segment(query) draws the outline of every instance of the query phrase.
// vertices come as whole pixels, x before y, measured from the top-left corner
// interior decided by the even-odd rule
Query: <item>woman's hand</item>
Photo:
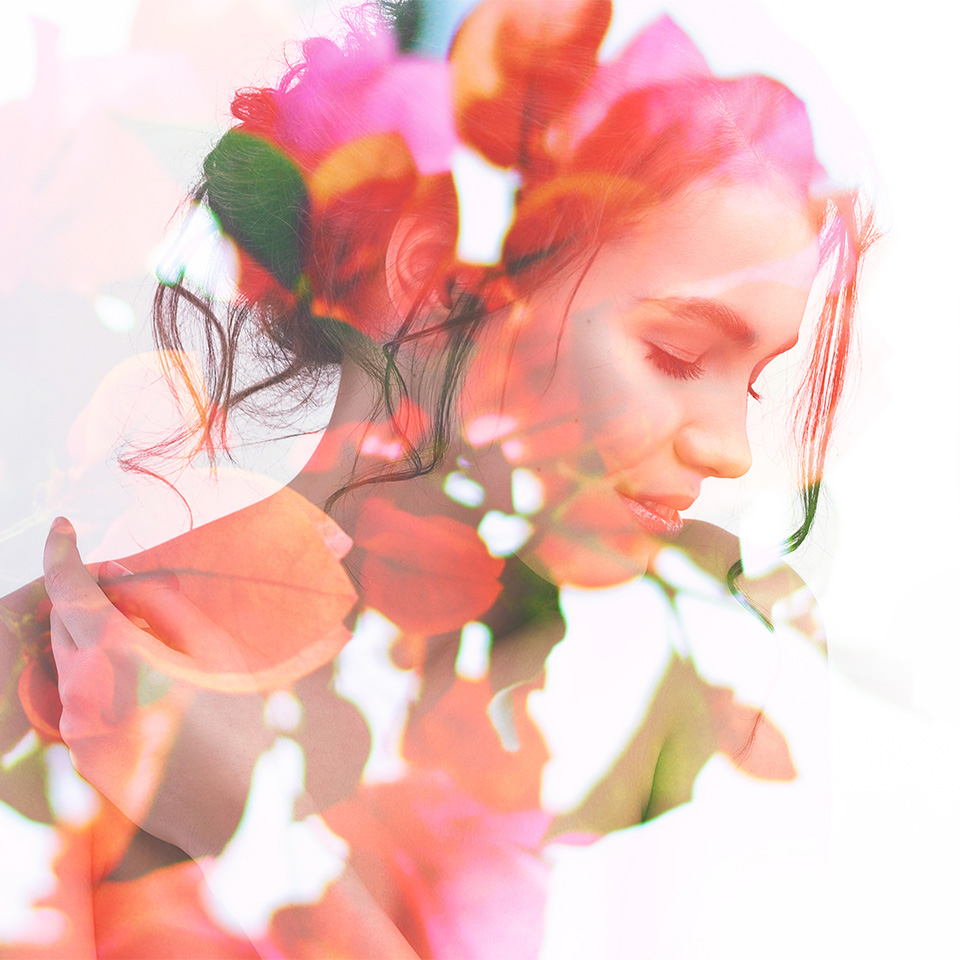
[[[228,670],[243,671],[236,641],[183,596],[173,575],[136,576],[113,562],[101,563],[96,580],[81,562],[72,525],[59,518],[50,531],[44,554],[45,585],[52,603],[51,637],[63,710],[59,728],[79,772],[148,833],[177,846],[196,859],[221,852],[242,818],[256,761],[278,740],[263,722],[263,701],[257,694],[221,693],[201,688],[184,679],[194,652],[200,650]],[[318,899],[332,928],[350,933],[352,956],[417,956],[348,864],[344,864],[337,878]],[[352,767],[342,756],[343,742],[357,739],[357,731],[336,711],[340,719],[337,754],[340,766]],[[154,663],[175,664],[182,657],[184,669],[160,670]],[[307,902],[299,884],[291,903]],[[149,653],[159,643],[164,647],[159,661]],[[201,858],[201,869],[218,870]],[[302,867],[294,849],[291,864]],[[258,930],[244,931],[256,938]]]
[[[59,727],[78,771],[138,826],[194,856],[220,851],[240,821],[254,763],[273,738],[263,724],[262,701],[257,695],[219,693],[197,687],[187,679],[193,650],[218,651],[218,660],[241,672],[233,639],[198,610],[179,590],[173,574],[132,575],[116,562],[100,564],[99,583],[81,562],[72,525],[61,518],[53,523],[44,552],[45,585],[51,601],[51,645],[58,672],[58,687],[63,709]],[[183,664],[184,670],[161,670],[156,664]]]

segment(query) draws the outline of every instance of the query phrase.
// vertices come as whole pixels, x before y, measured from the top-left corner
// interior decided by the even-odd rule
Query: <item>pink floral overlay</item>
[[[430,277],[452,297],[461,288],[503,318],[502,334],[464,380],[463,448],[490,452],[513,480],[512,502],[499,501],[465,457],[455,473],[437,477],[436,499],[458,499],[465,520],[404,501],[401,483],[383,483],[345,533],[335,516],[286,486],[241,510],[121,559],[134,584],[173,583],[207,631],[172,643],[153,607],[124,607],[125,576],[99,567],[100,584],[138,630],[136,643],[120,627],[89,655],[77,650],[73,679],[58,678],[49,601],[27,588],[0,610],[0,624],[18,640],[0,713],[0,801],[46,845],[45,873],[0,926],[0,955],[24,957],[81,955],[94,930],[98,957],[358,957],[491,958],[557,956],[569,903],[589,900],[569,875],[605,876],[614,897],[630,895],[646,854],[684,817],[730,796],[744,811],[770,797],[777,819],[808,811],[796,830],[816,832],[822,771],[822,624],[802,581],[784,564],[749,578],[737,601],[727,590],[728,572],[739,560],[737,537],[695,520],[654,555],[645,580],[630,561],[651,533],[615,518],[596,483],[599,421],[611,446],[642,414],[591,408],[580,375],[540,349],[546,311],[535,297],[544,282],[582,250],[616,242],[643,216],[676,196],[680,161],[687,186],[711,176],[730,183],[768,161],[779,187],[808,199],[825,180],[802,101],[769,77],[717,78],[691,40],[667,16],[652,22],[613,59],[599,57],[612,14],[610,0],[482,0],[463,21],[444,60],[404,51],[385,25],[340,44],[320,37],[304,43],[301,64],[279,86],[243,90],[233,103],[234,124],[207,157],[205,201],[237,256],[235,306],[303,309],[382,348],[408,333],[383,310],[384,272],[404,223],[427,215],[440,224]],[[470,264],[457,253],[465,186],[454,176],[455,158],[465,152],[513,185],[497,260]],[[331,448],[389,464],[425,431],[426,412],[405,398],[398,438],[385,425],[332,427],[304,472],[326,476]],[[162,118],[165,92],[149,87],[150,65],[128,63],[136,83],[117,84],[115,111],[144,95]],[[124,124],[113,122],[117,162],[133,168],[153,161]],[[186,852],[164,830],[179,809],[211,830]],[[79,182],[98,195],[117,189],[107,170],[91,176],[81,142],[68,151]],[[32,128],[30,102],[14,120],[56,157],[58,130]],[[0,256],[0,288],[29,271],[14,244]],[[78,242],[69,254],[80,286],[102,283]],[[37,188],[37,232],[55,215],[58,197]],[[808,680],[809,702],[792,700],[783,677],[792,670]],[[133,240],[117,228],[112,261],[123,271]],[[834,316],[843,313],[848,261],[837,265]],[[136,199],[172,210],[183,191],[171,180],[168,196]],[[514,555],[513,532],[536,556],[533,574]],[[823,418],[834,415],[828,385],[812,385]],[[812,477],[819,481],[820,434],[811,426]],[[93,889],[89,930],[75,919]],[[610,603],[619,611],[616,630],[600,614]],[[97,772],[83,782],[64,758]],[[262,176],[237,188],[243,170],[253,166]],[[147,211],[126,210],[133,231]],[[67,707],[90,704],[81,723]],[[503,640],[519,622],[523,643]],[[743,134],[731,147],[731,116]],[[53,56],[41,26],[40,52]],[[681,721],[664,704],[683,703]]]

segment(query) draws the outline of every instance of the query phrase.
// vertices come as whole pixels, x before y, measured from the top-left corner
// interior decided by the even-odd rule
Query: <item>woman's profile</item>
[[[55,520],[45,551],[45,577],[3,601],[5,702],[0,796],[46,851],[50,880],[12,907],[4,948],[11,957],[504,957],[620,955],[644,924],[628,901],[641,893],[655,904],[657,871],[683,870],[706,820],[684,833],[683,810],[724,800],[748,811],[764,844],[788,821],[798,837],[817,834],[821,801],[823,644],[803,582],[782,564],[745,570],[734,535],[685,516],[707,479],[736,480],[752,466],[746,421],[768,363],[798,346],[805,313],[812,326],[796,408],[799,522],[782,549],[793,550],[810,531],[848,361],[859,272],[872,229],[856,193],[833,188],[816,155],[804,103],[768,76],[715,77],[691,40],[666,16],[647,25],[613,58],[599,56],[612,17],[610,0],[520,4],[483,0],[461,22],[445,58],[416,54],[415,3],[354,10],[345,40],[310,39],[278,85],[240,90],[233,102],[234,123],[208,154],[191,203],[214,219],[235,257],[235,292],[225,305],[176,273],[158,286],[153,317],[158,350],[194,414],[176,438],[127,459],[132,471],[229,447],[236,413],[336,397],[330,420],[305,468],[276,494],[150,549],[84,568],[69,520]],[[62,782],[84,797],[71,804],[51,785]]]

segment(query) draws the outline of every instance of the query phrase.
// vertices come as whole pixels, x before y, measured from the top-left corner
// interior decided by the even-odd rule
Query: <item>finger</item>
[[[51,645],[57,669],[57,686],[63,709],[60,719],[60,732],[65,742],[73,747],[79,739],[107,734],[135,708],[135,675],[131,672],[118,675],[115,662],[103,647],[96,645],[86,649],[77,649],[54,606],[50,614],[51,634]]]
[[[83,564],[77,549],[75,532],[71,524],[63,518],[57,518],[52,525],[45,545],[43,561],[45,587],[50,600],[56,609],[67,633],[78,649],[89,648],[106,639],[133,629],[124,616],[114,608],[90,573]]]
[[[58,614],[56,608],[52,608],[49,617],[51,651],[57,666],[58,674],[62,672],[61,667],[67,665],[69,656],[77,650],[76,644]]]
[[[100,583],[109,598],[123,613],[144,619],[158,639],[173,649],[206,662],[212,659],[224,664],[224,669],[246,669],[246,664],[238,661],[237,645],[230,635],[211,620],[180,592],[176,575],[160,571],[134,575],[113,560],[101,564],[98,572]]]

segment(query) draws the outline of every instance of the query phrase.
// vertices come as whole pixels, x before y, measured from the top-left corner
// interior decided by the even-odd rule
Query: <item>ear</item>
[[[400,219],[395,227],[387,248],[385,266],[387,291],[391,302],[400,317],[405,317],[415,310],[448,305],[447,288],[453,262],[456,239],[455,213],[452,218],[438,203],[425,210],[419,210]]]

